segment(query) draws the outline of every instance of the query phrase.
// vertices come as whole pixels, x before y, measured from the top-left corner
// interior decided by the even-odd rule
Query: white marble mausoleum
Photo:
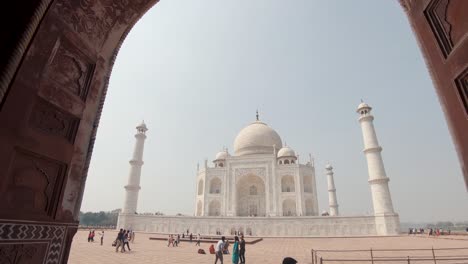
[[[234,140],[234,151],[231,155],[226,148],[216,154],[211,167],[206,160],[203,168],[197,168],[196,182],[197,188],[195,200],[194,216],[161,216],[136,214],[144,142],[147,129],[144,123],[137,127],[136,144],[130,170],[129,183],[125,187],[127,193],[123,212],[119,215],[118,228],[132,229],[138,231],[166,233],[181,233],[187,230],[194,233],[209,234],[233,234],[237,231],[256,236],[348,236],[371,235],[396,235],[399,230],[399,216],[394,211],[388,184],[389,179],[386,175],[381,154],[382,149],[379,145],[373,124],[372,108],[365,103],[361,103],[357,110],[363,134],[365,155],[367,159],[370,184],[374,209],[373,215],[363,216],[343,216],[339,214],[337,197],[332,166],[328,164],[320,175],[326,175],[328,184],[329,204],[328,212],[319,216],[316,180],[316,169],[311,156],[305,164],[300,164],[298,156],[292,148],[283,143],[279,134],[265,123],[260,121],[257,113],[257,120],[243,128]]]

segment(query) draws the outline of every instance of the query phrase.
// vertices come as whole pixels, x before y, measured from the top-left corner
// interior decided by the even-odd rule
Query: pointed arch
[[[211,216],[220,216],[221,208],[221,204],[219,200],[212,200],[209,204],[209,210],[208,215]]]
[[[210,193],[213,194],[217,194],[221,193],[221,189],[222,183],[221,179],[217,177],[214,177],[210,182]]]
[[[295,192],[295,184],[294,177],[289,175],[285,176],[284,175],[281,179],[281,188],[282,192]]]
[[[296,216],[296,204],[295,200],[291,199],[285,199],[283,202],[283,216]]]

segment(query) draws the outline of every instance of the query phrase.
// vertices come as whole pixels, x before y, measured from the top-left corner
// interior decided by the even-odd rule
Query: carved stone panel
[[[67,24],[75,31],[86,36],[90,42],[98,46],[102,45],[108,34],[116,23],[127,24],[139,15],[139,11],[148,1],[136,0],[81,0],[79,1],[58,1],[55,7],[55,11],[61,15],[65,22]]]
[[[22,242],[19,244],[4,244],[0,243],[0,263],[5,264],[23,264],[42,263],[46,253],[47,249],[47,243],[28,243]]]
[[[89,88],[90,83],[95,67],[95,63],[75,47],[68,41],[59,38],[56,42],[55,46],[52,52],[52,56],[49,60],[50,65],[45,75],[47,79],[55,83],[59,87],[68,91],[85,101]]]
[[[39,131],[55,136],[63,137],[71,143],[75,142],[74,141],[79,124],[80,119],[62,111],[56,107],[49,103],[39,98],[30,116],[29,121],[30,126]]]
[[[50,216],[54,216],[58,203],[61,189],[66,171],[66,165],[57,161],[51,160],[34,153],[23,150],[17,149],[11,166],[9,170],[8,182],[6,190],[3,195],[3,206],[12,209],[14,208],[17,212],[23,212],[37,214],[44,214]]]
[[[468,10],[468,1],[464,0],[432,0],[429,4],[424,12],[427,19],[437,40],[445,58],[447,58],[454,48],[468,32],[468,20],[463,16],[466,16],[466,10]]]
[[[456,84],[459,97],[463,107],[464,108],[467,119],[468,119],[468,69],[465,70],[465,71],[460,74],[460,76],[455,79]]]
[[[0,222],[0,263],[8,263],[21,264],[26,263],[30,264],[43,263],[47,264],[62,263],[63,252],[65,243],[64,242],[67,231],[66,226],[58,225],[53,225],[34,223],[22,223]]]
[[[235,178],[239,180],[240,176],[249,175],[253,175],[258,176],[264,181],[265,181],[266,173],[265,168],[239,168],[235,169]]]

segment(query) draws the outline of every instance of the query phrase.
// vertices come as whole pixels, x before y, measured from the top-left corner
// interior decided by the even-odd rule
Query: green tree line
[[[79,220],[79,224],[82,226],[116,226],[117,224],[118,215],[120,211],[120,209],[119,209],[108,212],[101,211],[99,212],[81,212],[80,210]]]

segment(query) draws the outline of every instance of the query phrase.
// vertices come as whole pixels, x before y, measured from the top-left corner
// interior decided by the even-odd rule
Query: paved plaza
[[[453,248],[468,247],[468,237],[454,237],[450,239],[404,236],[397,237],[338,238],[267,238],[253,245],[246,245],[246,263],[280,263],[285,256],[290,256],[296,259],[301,263],[312,263],[311,256],[311,249],[368,249],[372,248],[377,249],[412,248]],[[104,264],[133,263],[137,264],[156,263],[214,263],[214,255],[207,254],[205,255],[197,254],[198,247],[194,243],[182,242],[179,247],[167,247],[167,241],[149,240],[150,234],[137,233],[135,241],[131,246],[132,251],[123,253],[116,253],[111,244],[116,236],[116,231],[106,231],[104,245],[100,246],[98,234],[94,243],[87,243],[88,231],[79,231],[74,238],[69,260],[69,264]],[[209,243],[202,243],[201,247],[208,253]],[[468,250],[457,251],[456,254],[468,256]],[[231,263],[230,256],[225,255],[225,263]],[[369,253],[358,253],[362,257],[368,257]],[[452,263],[467,263],[468,261],[449,262]],[[392,253],[393,254],[408,254],[408,252]],[[428,253],[416,253],[418,254],[433,254],[429,251]],[[341,254],[332,256],[345,256]]]

